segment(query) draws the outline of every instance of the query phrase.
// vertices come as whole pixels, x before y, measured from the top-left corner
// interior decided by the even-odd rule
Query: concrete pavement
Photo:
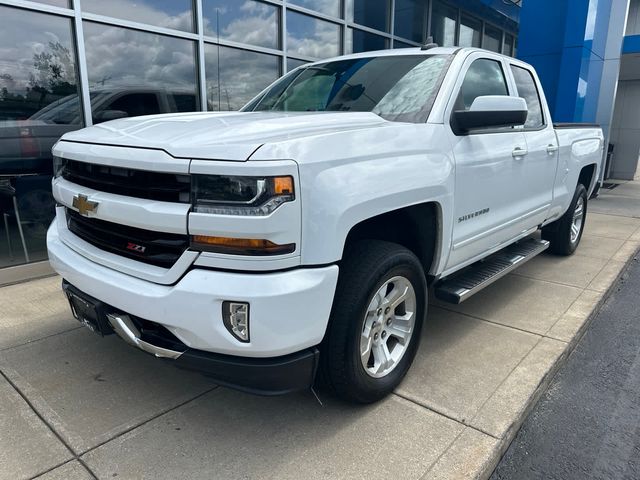
[[[611,286],[640,245],[640,218],[590,213],[582,244],[575,256],[562,259],[545,253],[460,306],[453,306],[432,301],[420,351],[407,377],[395,394],[374,406],[358,407],[342,404],[321,393],[322,407],[309,392],[278,398],[255,397],[216,387],[207,378],[179,370],[126,345],[116,337],[99,338],[73,321],[56,277],[0,288],[0,479],[32,478],[42,474],[45,479],[124,478],[325,479],[418,479],[487,478],[559,364],[571,351],[593,312],[598,309]],[[589,204],[593,212],[599,200]]]

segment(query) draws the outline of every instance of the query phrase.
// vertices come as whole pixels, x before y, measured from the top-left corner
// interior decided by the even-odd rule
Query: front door
[[[447,264],[447,270],[470,262],[517,237],[527,227],[522,217],[526,200],[524,191],[529,180],[525,163],[527,159],[527,144],[522,129],[501,128],[497,129],[473,131],[465,135],[457,136],[450,131],[455,161],[455,185],[454,218],[451,252]],[[511,90],[505,74],[506,65],[500,57],[482,53],[469,56],[464,66],[454,94],[455,102],[451,110],[469,109],[474,99],[479,96],[490,95],[509,95]]]

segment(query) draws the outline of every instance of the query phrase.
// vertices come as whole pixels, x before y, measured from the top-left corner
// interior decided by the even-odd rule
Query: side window
[[[194,112],[200,109],[197,108],[196,97],[194,94],[180,94],[174,93],[172,95],[175,105],[177,112]]]
[[[537,128],[544,125],[541,103],[539,94],[533,77],[530,71],[523,68],[511,65],[511,69],[514,77],[519,96],[526,101],[528,109],[528,115],[525,124],[525,128]]]
[[[476,97],[488,95],[509,95],[506,80],[500,62],[488,59],[477,59],[471,65],[467,71],[459,92],[454,109],[457,110],[468,110]]]
[[[126,112],[129,117],[144,115],[148,115],[161,113],[160,110],[158,99],[155,93],[134,93],[130,94],[124,95],[113,102],[108,109],[113,110],[118,110]]]

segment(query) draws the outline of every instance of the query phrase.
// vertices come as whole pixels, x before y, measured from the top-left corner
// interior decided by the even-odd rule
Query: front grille
[[[140,198],[179,203],[190,203],[190,176],[185,174],[164,173],[88,163],[66,159],[63,164],[61,174],[64,179],[74,183],[104,192]]]
[[[69,230],[82,239],[103,250],[142,262],[166,268],[172,267],[189,245],[189,240],[187,235],[174,234],[147,230],[118,224],[97,219],[84,217],[73,210],[66,208],[67,222]]]

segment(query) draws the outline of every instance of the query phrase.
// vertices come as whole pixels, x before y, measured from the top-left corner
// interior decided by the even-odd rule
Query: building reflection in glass
[[[0,63],[0,209],[2,236],[0,240],[0,267],[46,259],[45,238],[47,228],[53,217],[54,202],[51,192],[52,161],[51,147],[63,133],[83,126],[80,104],[77,100],[78,85],[74,46],[71,39],[71,21],[66,18],[0,6],[0,42],[2,52]]]

